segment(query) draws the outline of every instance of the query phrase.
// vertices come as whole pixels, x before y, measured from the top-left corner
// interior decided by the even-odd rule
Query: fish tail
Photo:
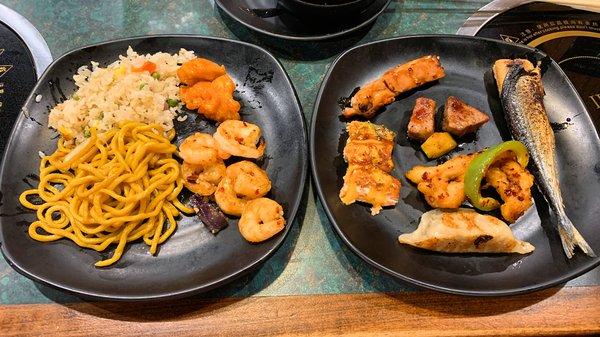
[[[575,247],[579,247],[585,254],[591,257],[595,257],[596,255],[592,249],[574,226],[568,217],[564,214],[559,217],[559,224],[558,229],[563,248],[565,253],[569,259],[573,256],[574,251]]]

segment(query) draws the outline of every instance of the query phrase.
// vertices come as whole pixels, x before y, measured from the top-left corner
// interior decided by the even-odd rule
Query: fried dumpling
[[[460,208],[456,210],[445,210],[435,209],[423,214],[417,230],[411,233],[399,235],[399,243],[411,245],[419,248],[441,252],[454,253],[513,253],[526,254],[532,252],[535,248],[530,243],[518,240],[513,235],[508,225],[499,219],[492,216],[479,214],[472,209]]]

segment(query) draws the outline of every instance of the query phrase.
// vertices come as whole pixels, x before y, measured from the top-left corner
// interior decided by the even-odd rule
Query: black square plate
[[[27,114],[21,113],[15,125],[5,153],[0,176],[0,189],[3,195],[0,213],[2,253],[13,267],[32,279],[88,297],[124,300],[144,300],[178,297],[208,290],[234,279],[265,261],[282,243],[290,229],[301,199],[307,171],[307,151],[305,126],[300,106],[291,82],[279,62],[264,49],[247,43],[210,37],[176,35],[172,36],[152,36],[113,41],[85,47],[68,53],[56,60],[42,76],[23,107]],[[140,54],[160,52],[176,53],[181,48],[195,51],[196,55],[224,64],[237,86],[235,97],[242,105],[241,113],[244,120],[257,124],[261,127],[267,146],[262,165],[272,180],[271,197],[283,206],[287,222],[285,230],[273,238],[260,244],[249,244],[238,233],[236,221],[231,220],[229,227],[214,236],[194,217],[182,217],[173,236],[160,246],[157,256],[151,256],[143,242],[131,243],[119,262],[107,268],[95,268],[93,263],[101,258],[101,254],[91,250],[83,249],[64,239],[51,243],[42,243],[32,240],[27,233],[28,226],[35,218],[34,214],[21,208],[18,199],[20,193],[35,183],[40,159],[37,152],[52,153],[56,148],[56,133],[47,127],[49,109],[55,105],[62,95],[70,96],[76,88],[71,78],[80,66],[89,65],[92,60],[106,66],[125,54],[129,45]],[[188,113],[188,119],[182,122],[174,121],[178,142],[195,131],[213,132],[215,125],[194,113]],[[36,95],[41,95],[41,100],[37,103]]]
[[[473,152],[510,138],[491,71],[492,62],[500,58],[526,57],[539,60],[545,59],[547,67],[543,75],[543,82],[546,92],[545,103],[551,122],[558,126],[556,136],[558,161],[562,190],[568,215],[595,251],[600,251],[600,141],[582,101],[559,66],[540,52],[528,47],[482,38],[437,35],[404,37],[370,43],[353,48],[341,55],[330,68],[321,87],[315,106],[311,129],[311,157],[313,174],[320,199],[336,231],[352,250],[372,265],[400,279],[436,290],[469,295],[501,295],[527,292],[564,282],[581,274],[599,264],[600,258],[590,258],[579,252],[571,261],[566,258],[543,196],[534,189],[535,205],[511,227],[516,236],[533,244],[536,250],[528,255],[502,254],[487,255],[465,254],[445,254],[425,251],[399,244],[398,235],[416,230],[421,214],[430,209],[414,185],[404,179],[404,174],[414,165],[436,165],[435,161],[427,161],[417,145],[409,142],[406,135],[408,121],[416,98],[422,96],[434,98],[442,110],[447,96],[454,95],[494,117],[479,130],[475,138],[462,144],[452,155]],[[338,196],[346,169],[342,154],[346,142],[345,119],[340,117],[339,98],[347,96],[356,88],[379,76],[389,68],[427,54],[439,55],[447,76],[435,83],[405,94],[388,106],[371,121],[398,132],[393,155],[395,167],[392,174],[402,181],[401,198],[396,207],[386,208],[377,216],[371,216],[369,206],[360,203],[344,206]]]

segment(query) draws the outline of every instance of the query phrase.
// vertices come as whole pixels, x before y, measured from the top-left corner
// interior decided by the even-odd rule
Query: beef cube
[[[449,96],[446,102],[443,118],[443,130],[448,132],[456,136],[461,137],[466,134],[475,132],[484,124],[489,121],[489,116],[459,99],[453,96]]]
[[[419,97],[416,101],[408,126],[408,137],[415,140],[424,141],[434,133],[435,129],[435,116],[436,102],[431,99],[423,97]]]

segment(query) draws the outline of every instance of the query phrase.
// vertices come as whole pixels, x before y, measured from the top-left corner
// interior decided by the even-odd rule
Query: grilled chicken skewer
[[[528,60],[497,60],[494,65],[493,70],[501,97],[501,101],[511,133],[515,139],[521,141],[528,149],[536,169],[534,175],[551,208],[558,218],[558,230],[565,254],[569,258],[573,257],[574,249],[578,246],[588,256],[596,256],[592,249],[574,226],[566,214],[560,190],[555,151],[555,139],[543,102],[544,90],[542,85],[539,67],[534,67]]]

